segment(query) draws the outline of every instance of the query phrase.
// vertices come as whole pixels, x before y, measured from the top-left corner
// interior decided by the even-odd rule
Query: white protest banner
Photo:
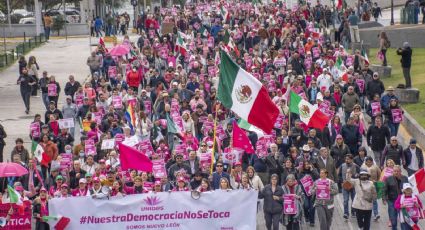
[[[102,150],[114,149],[115,145],[115,139],[104,139],[106,140],[102,140],[101,149]]]
[[[91,229],[113,230],[128,229],[222,229],[256,230],[257,197],[259,192],[252,190],[219,191],[207,192],[201,193],[200,199],[193,199],[190,192],[165,192],[131,195],[120,198],[114,198],[107,200],[100,200],[89,197],[54,198],[49,201],[49,216],[61,216],[69,218],[71,220],[66,230]],[[55,222],[51,221],[49,226],[55,226]]]
[[[59,128],[62,129],[69,128],[73,128],[75,126],[74,123],[74,119],[72,118],[65,118],[67,119],[62,119],[58,120]]]

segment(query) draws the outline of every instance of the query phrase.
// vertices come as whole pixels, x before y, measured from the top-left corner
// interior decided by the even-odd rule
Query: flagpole
[[[216,103],[216,108],[214,121],[213,138],[213,144],[211,156],[210,174],[211,176],[213,172],[214,161],[215,155],[216,135],[217,125],[217,121],[219,105],[217,104]]]

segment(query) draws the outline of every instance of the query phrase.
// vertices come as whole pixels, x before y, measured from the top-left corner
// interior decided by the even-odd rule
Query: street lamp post
[[[394,4],[393,0],[391,0],[391,19],[390,24],[392,25],[396,24],[394,22]]]

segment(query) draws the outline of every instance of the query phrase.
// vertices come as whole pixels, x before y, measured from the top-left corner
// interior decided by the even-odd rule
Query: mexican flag
[[[343,0],[334,0],[335,7],[338,9],[342,9],[343,4]]]
[[[307,101],[305,100],[297,94],[292,91],[290,93],[290,99],[289,106],[290,112],[294,113],[299,114],[300,118],[300,120],[304,123],[309,127],[317,128],[321,130],[328,124],[330,118],[321,112],[317,107],[317,106],[311,104]]]
[[[10,202],[10,203],[14,203],[18,205],[22,205],[23,203],[21,199],[20,200],[20,195],[18,191],[17,191],[9,185],[8,186],[8,191]]]
[[[413,188],[414,194],[420,194],[425,191],[425,169],[423,168],[422,168],[416,172],[408,178],[409,182],[411,183]]]
[[[235,63],[226,52],[220,50],[220,57],[221,61],[220,66],[220,74],[217,97],[225,107],[230,109],[240,117],[249,123],[257,127],[267,133],[271,133],[275,122],[279,114],[279,111],[277,107],[270,98],[266,88],[262,84],[262,83]]]
[[[363,48],[361,52],[361,54],[363,57],[365,61],[365,64],[369,64],[370,63],[365,49]]]
[[[201,34],[201,36],[206,37],[208,37],[209,32],[208,31],[205,27],[206,26],[202,26],[199,31]]]
[[[242,119],[239,119],[238,123],[239,127],[248,131],[250,131],[256,133],[258,138],[259,139],[265,135],[263,131],[260,129],[250,124],[246,121]]]
[[[400,214],[399,213],[400,218],[400,222],[408,224],[411,228],[413,230],[420,230],[420,228],[412,219],[409,215],[409,214],[406,209],[407,208],[402,208]]]
[[[184,56],[186,56],[187,50],[186,46],[186,42],[184,41],[184,37],[186,37],[186,35],[181,32],[178,32],[178,37],[177,37],[175,50],[178,52],[179,52]]]
[[[346,71],[346,68],[341,57],[342,56],[338,56],[338,58],[335,63],[335,67],[337,68],[338,72],[338,78],[341,79],[346,82],[348,81],[348,75]]]

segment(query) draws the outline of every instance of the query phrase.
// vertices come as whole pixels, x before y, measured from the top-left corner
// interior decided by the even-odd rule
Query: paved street
[[[82,81],[87,78],[88,68],[85,64],[86,59],[89,54],[89,42],[88,38],[73,38],[68,40],[63,39],[57,40],[53,40],[38,48],[29,53],[26,57],[35,56],[40,67],[39,76],[45,70],[51,75],[56,76],[56,80],[60,83],[62,90],[59,100],[60,105],[65,101],[63,89],[67,80],[69,75],[73,74],[78,81]],[[23,102],[20,95],[19,87],[16,83],[18,75],[18,63],[16,63],[0,73],[0,119],[8,135],[6,140],[7,144],[4,151],[4,159],[10,159],[10,153],[14,145],[14,140],[19,137],[24,138],[24,141],[29,142],[30,140],[28,135],[29,125],[32,121],[35,114],[41,114],[44,120],[45,110],[40,97],[31,97],[31,110],[29,115],[25,114],[25,110]]]
[[[24,106],[20,96],[19,87],[16,83],[18,68],[17,63],[0,73],[0,119],[8,135],[6,140],[7,144],[5,151],[5,159],[10,159],[10,153],[14,145],[14,140],[21,136],[27,143],[26,147],[30,149],[28,133],[29,125],[35,114],[40,113],[43,117],[45,111],[40,98],[31,97],[31,110],[29,115],[24,114]],[[63,89],[69,75],[73,74],[78,81],[82,82],[88,76],[88,69],[85,63],[86,59],[89,54],[89,42],[88,38],[73,38],[68,40],[63,39],[57,40],[53,40],[43,46],[32,51],[27,56],[36,56],[40,67],[40,76],[42,71],[47,70],[50,75],[55,75],[57,80]],[[358,229],[355,219],[350,218],[349,222],[344,222],[342,217],[343,213],[342,199],[342,195],[338,195],[336,199],[336,208],[334,214],[333,224],[331,229]],[[381,220],[378,222],[372,222],[372,229],[383,229],[388,228],[387,223],[388,217],[386,207],[379,201]],[[261,212],[257,215],[257,229],[265,229],[263,216]],[[406,135],[405,131],[401,130],[400,139],[401,143],[406,147]],[[319,222],[316,220],[316,227],[313,228],[303,225],[303,229],[318,229]],[[59,101],[61,105],[64,100],[64,95],[62,90]]]

